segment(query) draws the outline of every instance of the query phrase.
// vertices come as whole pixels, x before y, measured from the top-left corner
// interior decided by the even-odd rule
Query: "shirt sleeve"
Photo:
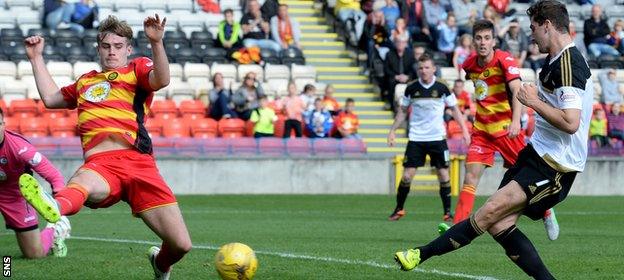
[[[63,96],[64,101],[68,104],[68,109],[75,109],[77,106],[77,102],[79,95],[76,86],[76,82],[61,88],[60,91]]]
[[[515,59],[511,55],[507,53],[502,53],[504,54],[501,54],[499,59],[501,67],[504,73],[505,81],[509,82],[515,79],[519,79],[520,77],[520,70]]]
[[[446,106],[449,107],[457,106],[458,102],[456,97],[455,94],[451,93],[447,90],[448,91],[444,92],[443,99],[445,103]],[[446,88],[445,86],[444,88]]]
[[[36,150],[34,146],[26,141],[22,140],[17,142],[18,146],[17,152],[17,156],[24,162],[28,164],[32,169],[47,181],[51,184],[53,192],[56,193],[65,187],[64,178],[58,169],[55,168],[52,164],[46,157]]]
[[[140,57],[133,60],[135,67],[135,74],[137,78],[137,83],[139,87],[150,92],[155,90],[151,88],[149,82],[149,74],[153,69],[153,62],[150,58],[146,57]]]
[[[556,93],[557,99],[557,107],[561,109],[577,109],[582,110],[582,95],[587,93],[583,90],[576,87],[560,87],[554,90],[555,95]]]

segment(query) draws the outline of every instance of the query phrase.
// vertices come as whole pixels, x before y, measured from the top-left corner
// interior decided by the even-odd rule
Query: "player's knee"
[[[478,178],[478,174],[474,172],[467,171],[465,175],[464,184],[475,186],[477,185]]]
[[[174,247],[173,250],[175,250],[178,254],[183,255],[187,254],[192,248],[192,243],[190,239],[185,239],[185,240],[177,242],[176,243],[173,247]]]
[[[501,213],[504,208],[501,203],[496,201],[488,200],[477,212],[475,217],[480,227],[484,229],[488,229],[494,224],[498,221]]]

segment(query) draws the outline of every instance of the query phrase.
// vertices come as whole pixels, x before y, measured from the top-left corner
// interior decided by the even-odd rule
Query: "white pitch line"
[[[380,268],[397,270],[397,266],[395,265],[381,264],[374,261],[367,261],[343,259],[328,257],[321,257],[279,252],[255,250],[255,254],[275,256],[284,258],[310,260],[355,265],[363,265]],[[101,238],[95,237],[71,236],[70,239],[105,242],[118,243],[143,244],[148,245],[160,245],[160,243],[158,242],[142,240],[116,239]],[[486,276],[479,276],[461,273],[456,273],[441,271],[436,269],[428,270],[418,268],[413,271],[428,274],[435,274],[443,276],[461,277],[466,279],[485,280],[497,280],[497,278]],[[207,245],[193,245],[193,249],[218,250],[219,246]]]

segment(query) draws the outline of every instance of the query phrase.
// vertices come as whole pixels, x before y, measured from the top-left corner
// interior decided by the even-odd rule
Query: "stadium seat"
[[[168,119],[172,119],[177,117],[177,111],[176,104],[171,100],[154,100],[152,103],[151,108],[151,112],[154,117],[167,120]]]
[[[6,102],[2,99],[0,99],[0,109],[1,109],[3,114],[5,117],[8,116],[9,111],[8,113]]]
[[[175,63],[170,63],[169,67],[171,80],[177,80],[181,81],[183,76],[183,67],[181,64]]]
[[[184,119],[180,118],[176,118],[163,122],[163,137],[190,137],[190,125],[188,121]]]
[[[231,153],[237,155],[253,155],[257,154],[258,150],[256,139],[252,138],[244,137],[246,138],[239,138],[227,139],[229,144]]]
[[[201,58],[195,54],[194,50],[188,47],[183,47],[185,48],[180,48],[175,55],[175,62],[180,64],[183,65],[186,63],[199,63],[201,62]]]
[[[289,48],[281,51],[280,55],[282,64],[288,65],[295,64],[301,65],[305,65],[305,58],[303,54],[300,49],[294,48]]]
[[[253,137],[254,135],[254,130],[255,124],[249,120],[245,122],[245,137]]]
[[[75,46],[70,48],[62,50],[64,53],[66,61],[70,63],[71,64],[73,64],[80,61],[84,61],[86,62],[94,60],[91,56],[87,55],[87,51],[81,46]]]
[[[230,64],[216,64],[216,63],[211,66],[211,77],[212,77],[217,73],[221,73],[223,77],[224,81],[224,84],[226,88],[231,86],[232,83],[236,81],[237,75],[237,70],[235,66]]]
[[[282,62],[278,53],[271,49],[261,49],[261,57],[263,61],[267,64],[276,64],[274,65],[282,64]]]
[[[441,78],[442,76],[446,82],[450,84],[455,80],[459,78],[460,78],[459,73],[457,68],[451,67],[440,67]]]
[[[5,125],[5,129],[15,132],[19,132],[20,120],[22,118],[18,117],[11,117],[6,115],[6,113],[5,112],[4,121]]]
[[[283,65],[277,65],[269,64],[265,66],[265,81],[268,81],[273,79],[290,80],[290,70],[287,66]]]
[[[19,100],[27,98],[27,92],[28,88],[26,83],[18,80],[15,81],[11,81],[1,86],[0,91],[2,94],[2,99],[8,104],[15,100]]]
[[[46,66],[51,76],[62,76],[70,78],[74,77],[73,76],[73,67],[71,63],[65,62],[64,62],[51,61],[46,64]],[[60,85],[58,86],[62,86],[64,85]]]
[[[195,120],[191,122],[191,133],[194,138],[216,138],[218,134],[218,123],[214,119],[208,118],[201,118]]]
[[[6,81],[9,80],[15,80],[17,77],[17,67],[15,63],[10,61],[0,61],[0,82]]]
[[[282,138],[272,137],[263,137],[258,139],[258,150],[261,155],[270,156],[279,156],[284,155],[286,151],[285,146],[285,142]]]
[[[193,5],[194,1],[180,0],[168,0],[170,1],[166,1],[166,6],[168,11],[172,13],[181,12],[185,12],[194,11],[193,9]]]
[[[19,99],[13,100],[10,104],[9,109],[12,117],[30,118],[37,116],[37,105],[35,101],[31,99]]]
[[[31,64],[27,61],[21,61],[17,63],[17,76],[18,78],[22,78],[24,76],[31,76],[33,75],[32,68]]]
[[[218,123],[218,129],[220,137],[229,138],[236,138],[243,137],[245,133],[245,122],[240,119],[231,118],[233,119],[228,119],[222,118]]]
[[[176,104],[180,104],[181,101],[186,100],[193,100],[195,97],[195,89],[189,84],[185,82],[179,81],[172,81],[167,88],[168,90],[168,98],[175,102]]]
[[[72,137],[76,136],[77,124],[77,119],[70,117],[60,117],[50,121],[49,125],[50,135],[53,137],[58,137],[65,138]]]
[[[154,118],[148,118],[147,120],[146,118],[144,125],[147,131],[151,138],[156,137],[161,137],[162,135],[163,127],[163,123],[162,119]]]
[[[343,155],[361,155],[366,153],[367,149],[365,144],[363,140],[357,139],[341,139],[340,148]]]
[[[295,156],[307,156],[312,155],[312,147],[311,140],[308,138],[290,138],[285,140],[286,142],[286,148],[288,155]]]
[[[47,109],[42,101],[38,101],[40,102],[37,102],[37,115],[45,118],[51,120],[49,119],[54,119],[67,116],[67,111],[69,110],[63,109]]]
[[[203,45],[208,46],[213,46],[214,43],[214,39],[211,33],[207,31],[203,30],[201,31],[194,31],[190,33],[191,35],[190,39],[191,41],[191,47],[195,48],[195,46],[199,46]]]
[[[164,136],[165,137],[153,137],[152,140],[152,144],[155,156],[164,156],[173,155],[175,152],[175,141],[179,139],[177,139],[173,138]]]
[[[114,2],[114,8],[116,11],[120,11],[122,13],[128,13],[132,12],[137,13],[141,10],[141,2],[137,1],[117,0],[115,1]]]
[[[309,65],[292,65],[291,70],[291,75],[293,80],[302,79],[311,79],[316,80],[316,70],[313,66]]]
[[[26,137],[43,137],[48,136],[48,119],[37,117],[30,118],[28,117],[23,117],[20,121],[20,132]]]
[[[183,72],[184,76],[187,80],[190,78],[195,77],[199,77],[203,78],[210,77],[210,69],[208,65],[207,64],[199,63],[188,63],[183,66]]]
[[[195,120],[196,119],[203,119],[206,115],[206,105],[202,101],[198,100],[184,100],[180,102],[179,109],[180,113],[183,118],[191,119]]]
[[[244,77],[250,72],[254,72],[256,75],[256,80],[259,81],[263,81],[264,79],[264,71],[261,66],[254,64],[242,64],[238,66],[238,81],[242,82]]]
[[[204,56],[202,58],[202,62],[211,65],[214,63],[219,63],[224,64],[228,63],[228,60],[226,56],[227,54],[226,50],[221,48],[208,48],[205,52]]]
[[[202,148],[201,144],[203,139],[187,138],[179,138],[174,141],[174,148],[176,156],[195,157],[202,155]]]
[[[314,152],[316,155],[320,155],[335,156],[340,154],[340,141],[336,139],[332,138],[320,138],[314,140],[313,145]]]
[[[228,139],[220,138],[214,138],[208,137],[203,139],[199,142],[202,148],[203,153],[207,155],[225,155],[229,154],[229,144]]]
[[[23,39],[23,33],[22,29],[13,27],[14,28],[2,28],[0,31],[0,37],[3,38],[18,37]]]

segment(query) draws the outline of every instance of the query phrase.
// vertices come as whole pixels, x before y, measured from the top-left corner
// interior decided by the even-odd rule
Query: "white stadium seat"
[[[7,77],[12,77],[13,79],[17,78],[17,68],[16,64],[10,61],[0,61],[0,76]]]
[[[258,65],[254,64],[242,64],[238,66],[238,81],[243,82],[243,79],[246,74],[250,72],[254,72],[256,75],[256,80],[260,82],[264,80],[264,71],[262,67]]]
[[[184,76],[187,80],[192,77],[197,77],[210,78],[211,76],[210,69],[208,65],[203,63],[186,63],[183,68]]]
[[[93,70],[100,71],[101,71],[101,68],[99,64],[95,62],[82,62],[80,61],[75,63],[73,67],[74,73],[73,77],[74,79],[78,79],[81,75],[85,74]]]
[[[49,61],[46,66],[48,70],[52,76],[64,76],[69,78],[73,78],[73,66],[68,62],[63,62]]]
[[[20,61],[17,66],[17,78],[23,78],[21,77],[32,75],[32,67],[29,61]]]
[[[282,79],[289,80],[290,78],[290,70],[287,66],[283,65],[277,65],[267,64],[265,67],[265,80],[276,79]]]
[[[236,83],[237,71],[236,67],[234,65],[228,64],[220,64],[214,63],[211,67],[211,77],[213,77],[215,73],[221,73],[223,76],[224,80],[224,84],[226,88],[234,87]]]
[[[312,79],[316,80],[316,70],[313,66],[309,65],[299,65],[293,64],[291,68],[291,75],[293,80],[305,78]]]
[[[10,104],[12,100],[22,99],[26,99],[28,87],[24,82],[18,80],[13,82],[5,84],[0,90],[2,97],[6,104]]]

